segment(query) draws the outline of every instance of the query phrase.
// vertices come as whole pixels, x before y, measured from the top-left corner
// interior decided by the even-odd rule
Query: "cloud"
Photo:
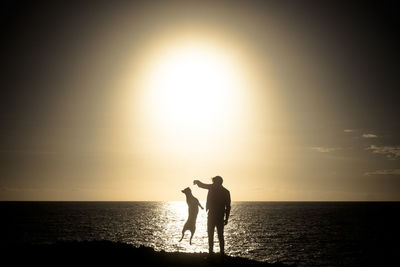
[[[321,153],[327,153],[339,150],[343,149],[342,148],[328,147],[311,147],[311,149]]]
[[[373,153],[385,155],[388,158],[392,160],[399,159],[400,157],[400,146],[382,146],[371,145],[365,149],[367,150],[371,150]]]
[[[369,175],[400,175],[400,169],[389,169],[387,170],[378,170],[371,172],[367,172],[363,175],[371,176]]]
[[[355,131],[352,129],[345,129],[344,132],[347,133],[351,133]]]
[[[369,133],[365,133],[361,136],[364,138],[378,138],[378,136],[374,134]]]

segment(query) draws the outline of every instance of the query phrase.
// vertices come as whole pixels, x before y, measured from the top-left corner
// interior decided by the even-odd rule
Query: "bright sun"
[[[229,126],[235,121],[241,108],[240,101],[241,82],[233,60],[223,53],[223,51],[201,43],[186,43],[161,50],[155,58],[146,74],[145,87],[148,108],[147,113],[151,115],[151,120],[160,126],[166,131],[179,129],[180,133],[187,134],[199,133],[203,134],[212,133],[216,131],[228,131]]]

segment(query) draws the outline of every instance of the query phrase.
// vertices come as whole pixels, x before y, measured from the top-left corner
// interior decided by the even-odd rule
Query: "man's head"
[[[220,176],[216,176],[212,178],[213,184],[220,185],[222,185],[223,181],[222,177]]]
[[[186,195],[189,194],[191,194],[191,190],[190,187],[188,187],[183,190],[180,191]]]

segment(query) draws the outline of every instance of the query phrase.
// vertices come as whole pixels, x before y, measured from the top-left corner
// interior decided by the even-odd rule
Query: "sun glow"
[[[200,173],[206,165],[208,171],[220,172],[223,167],[220,161],[231,162],[238,161],[239,157],[244,157],[251,141],[246,135],[252,129],[254,116],[253,107],[253,97],[254,86],[246,54],[240,49],[227,39],[206,37],[200,38],[183,36],[183,38],[163,38],[149,41],[149,46],[142,50],[142,54],[136,58],[134,86],[133,118],[135,127],[136,138],[132,141],[134,146],[155,162],[161,162],[167,168],[174,166],[175,170]]]
[[[226,131],[231,130],[232,125],[239,119],[242,106],[240,104],[241,98],[240,94],[243,87],[239,74],[235,68],[235,63],[220,50],[202,43],[187,43],[164,49],[158,55],[150,66],[147,72],[144,85],[146,94],[147,111],[152,121],[166,133],[173,131],[176,135],[178,128],[180,133],[185,135],[202,134],[214,134],[219,131]]]

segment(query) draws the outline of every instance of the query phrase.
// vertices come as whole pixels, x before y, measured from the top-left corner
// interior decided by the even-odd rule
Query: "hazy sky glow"
[[[281,201],[346,200],[400,200],[399,72],[397,65],[399,61],[397,15],[390,6],[363,6],[305,1],[293,3],[281,1],[243,1],[190,3],[177,1],[154,3],[139,2],[127,3],[100,1],[81,5],[46,3],[10,3],[3,12],[3,23],[8,30],[1,50],[5,72],[2,77],[0,163],[0,200],[185,200],[180,190],[190,185],[195,196],[204,201],[206,193],[192,186],[193,178],[208,182],[212,176],[221,175],[234,200]]]

